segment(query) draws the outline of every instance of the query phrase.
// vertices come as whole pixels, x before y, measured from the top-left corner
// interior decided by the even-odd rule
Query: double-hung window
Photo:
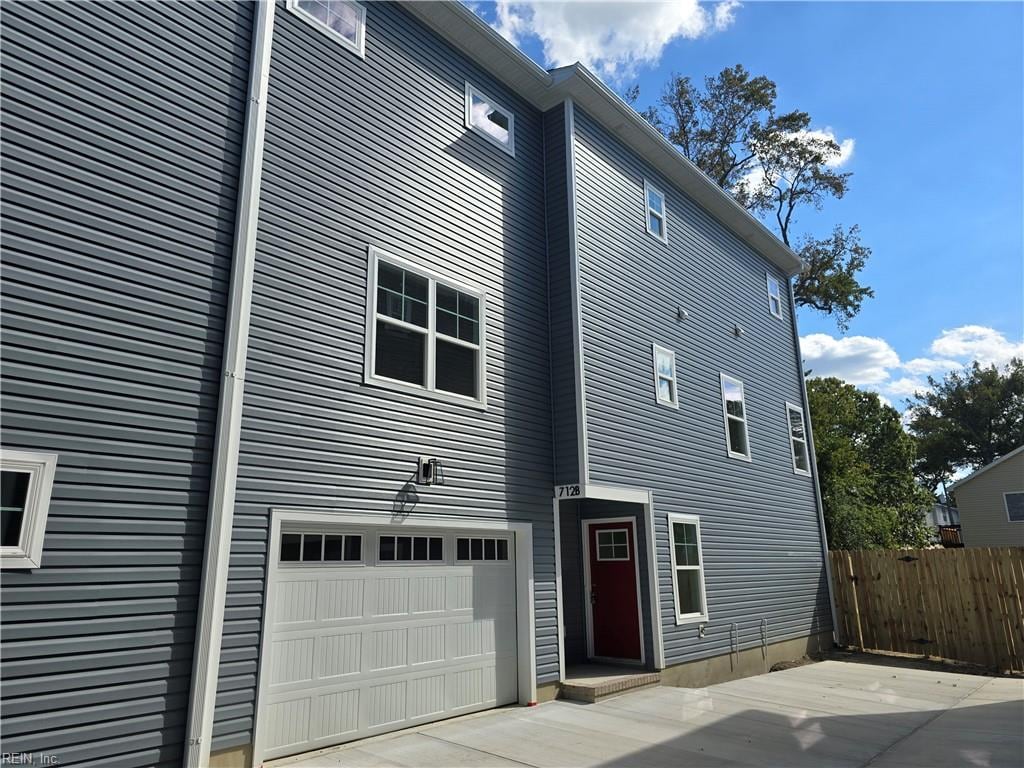
[[[493,99],[483,93],[467,82],[465,96],[465,123],[467,127],[476,132],[514,157],[515,153],[515,143],[514,114],[509,110],[501,106]]]
[[[803,409],[791,403],[786,403],[787,418],[790,435],[794,472],[797,474],[810,475],[810,462],[808,445],[806,433]]]
[[[673,572],[673,588],[676,610],[676,623],[680,624],[696,621],[706,621],[708,617],[705,594],[699,520],[697,516],[668,514],[671,542],[671,557]]]
[[[768,273],[766,277],[768,306],[770,313],[777,318],[782,319],[781,283],[779,279]]]
[[[316,29],[344,46],[360,57],[364,57],[365,41],[365,24],[366,10],[362,5],[351,0],[288,0],[287,8],[298,17]]]
[[[749,461],[751,457],[748,435],[743,382],[723,373],[721,377],[721,383],[727,447],[728,455],[733,458],[745,459]]]
[[[370,254],[368,296],[372,297],[368,315],[368,351],[366,366],[366,381],[391,386],[416,388],[446,399],[483,406],[485,402],[485,298],[482,292],[447,282],[417,267],[371,249]]]
[[[3,449],[0,453],[0,568],[36,568],[40,566],[45,530],[57,461],[57,456],[53,454],[42,454]]]
[[[654,376],[656,392],[656,399],[658,404],[674,408],[678,408],[678,399],[676,373],[676,366],[674,352],[654,344],[653,351]]]
[[[667,220],[665,195],[658,189],[645,180],[644,185],[646,212],[646,227],[648,233],[662,241],[667,243]]]

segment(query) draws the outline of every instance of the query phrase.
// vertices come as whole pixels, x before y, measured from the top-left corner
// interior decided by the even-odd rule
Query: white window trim
[[[465,127],[484,138],[514,158],[515,154],[515,114],[509,109],[466,80],[465,84],[464,117]],[[507,117],[509,121],[509,127],[508,132],[509,136],[508,143],[505,144],[473,123],[471,109],[473,95],[488,103]]]
[[[645,221],[645,228],[648,234],[663,243],[668,243],[667,213],[667,197],[660,189],[652,184],[646,179],[644,179],[644,199]],[[663,205],[661,213],[651,207],[649,201],[649,193],[653,191],[661,197]],[[650,224],[650,216],[653,212],[662,222],[662,234],[659,234],[652,230]]]
[[[365,338],[364,383],[396,391],[420,393],[438,400],[483,410],[487,408],[486,350],[486,291],[450,280],[420,266],[370,246],[368,250],[368,271]],[[376,344],[377,296],[377,273],[380,260],[423,277],[429,281],[428,298],[428,324],[425,328],[388,317],[380,317],[385,322],[424,334],[427,338],[426,379],[427,385],[423,386],[379,375],[374,372]],[[477,373],[479,396],[475,398],[439,390],[434,387],[435,373],[436,339],[439,334],[445,342],[478,350]],[[479,344],[474,344],[436,333],[436,283],[478,299],[479,327]]]
[[[677,626],[691,623],[704,622],[708,621],[709,615],[705,586],[704,569],[705,560],[703,552],[700,528],[700,520],[698,516],[673,513],[669,513],[668,518],[670,551],[672,571],[671,571],[674,606]],[[676,575],[678,569],[689,570],[698,570],[700,574],[700,595],[703,611],[699,613],[679,614],[679,606],[678,583]],[[677,565],[675,551],[674,529],[672,524],[676,523],[694,524],[697,537],[698,555],[700,564],[696,566]]]
[[[782,281],[776,277],[766,272],[766,288],[769,313],[775,317],[781,320],[783,316],[781,292]],[[778,312],[773,311],[772,306],[772,298],[776,300],[778,308]],[[774,280],[778,288],[776,293],[772,293],[772,281]]]
[[[40,567],[43,544],[58,456],[54,454],[39,453],[3,449],[0,453],[0,470],[22,472],[30,474],[19,541],[16,546],[0,547],[0,568],[12,568],[28,569]]]
[[[652,357],[656,402],[660,405],[678,409],[678,377],[676,365],[676,359],[674,351],[663,347],[657,344],[652,344]],[[667,354],[672,358],[672,400],[663,399],[660,395],[660,391],[658,385],[661,379],[666,377],[661,376],[658,366],[658,353]]]
[[[807,427],[806,418],[803,409],[787,400],[786,405],[786,425],[791,451],[794,474],[806,476],[811,476],[810,466],[811,458],[808,440],[807,439]],[[793,438],[792,427],[790,421],[790,412],[796,412],[800,415],[801,423],[804,434],[804,439]],[[797,467],[797,457],[794,445],[796,441],[802,442],[807,456],[808,468],[806,471]]]
[[[725,444],[728,457],[751,462],[752,460],[752,451],[749,436],[748,422],[749,416],[745,398],[745,389],[743,381],[724,373],[720,373],[720,380],[721,384],[720,391],[725,433]],[[731,417],[728,413],[725,392],[725,384],[727,380],[739,385],[742,399],[744,415],[742,421],[746,446],[748,452],[745,454],[733,451],[730,444],[729,433],[729,421]]]
[[[355,43],[339,34],[305,11],[298,4],[298,0],[287,0],[287,9],[300,19],[331,39],[336,42],[340,42],[343,46],[360,58],[365,58],[365,46],[366,8],[361,4],[350,0],[351,5],[355,6],[358,10],[357,31],[357,39]]]
[[[1006,513],[1008,523],[1024,523],[1024,520],[1012,520],[1009,515],[1010,515],[1009,511],[1008,498],[1009,495],[1024,494],[1024,491],[1012,491],[1003,493],[1004,509]]]
[[[619,529],[601,529],[596,532],[597,546],[596,559],[600,562],[625,562],[630,560],[630,529],[625,528]],[[625,544],[627,553],[625,557],[601,557],[601,533],[613,533],[619,532],[626,534],[626,540]],[[604,546],[612,546],[613,548],[621,545],[607,544]]]

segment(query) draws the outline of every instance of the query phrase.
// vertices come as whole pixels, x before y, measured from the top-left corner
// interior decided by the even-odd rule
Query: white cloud
[[[621,80],[632,76],[640,66],[657,64],[666,45],[678,38],[695,39],[727,28],[733,23],[739,3],[735,0],[723,0],[709,11],[696,0],[677,0],[665,2],[550,2],[543,0],[517,1],[497,0],[494,28],[517,46],[524,38],[532,36],[540,40],[547,66],[559,67],[579,61],[610,80]]]
[[[957,360],[938,358],[914,358],[901,366],[908,373],[919,376],[924,376],[944,373],[962,366],[961,362]]]
[[[838,139],[832,129],[827,127],[823,129],[804,130],[787,134],[789,136],[832,141],[838,145],[839,149],[837,154],[830,156],[823,165],[830,168],[840,168],[851,160],[855,146],[854,138]],[[760,166],[754,166],[735,184],[734,193],[744,188],[750,192],[755,191],[765,183],[765,172]],[[778,179],[782,183],[788,183],[788,179]]]
[[[899,366],[899,356],[884,339],[861,336],[838,338],[819,333],[806,336],[801,339],[801,347],[806,368],[810,368],[815,377],[837,377],[855,385],[877,385],[889,380],[889,369]]]
[[[714,29],[717,31],[723,31],[729,27],[735,21],[735,12],[742,4],[737,0],[727,0],[720,2],[714,7],[713,17]]]
[[[991,328],[975,325],[968,325],[949,330],[943,330],[939,337],[932,342],[930,350],[933,354],[962,359],[968,362],[976,361],[985,366],[992,364],[1005,365],[1013,357],[1024,357],[1024,341],[1015,343],[1008,340],[1005,335]]]
[[[825,162],[826,166],[834,168],[843,167],[852,157],[855,145],[855,140],[851,138],[838,140],[832,128],[827,128],[798,131],[793,134],[802,138],[815,139],[822,141],[831,141],[838,145],[839,149],[838,154],[832,156]]]
[[[967,325],[944,331],[928,345],[933,357],[916,357],[904,363],[889,343],[881,338],[859,336],[836,338],[826,334],[811,334],[800,339],[805,368],[811,369],[813,377],[837,377],[851,384],[878,392],[886,402],[896,401],[900,403],[929,388],[927,376],[941,379],[948,372],[960,369],[976,361],[983,365],[1004,365],[1013,357],[1024,357],[1024,342],[1010,342],[1003,333],[991,328],[975,325]]]

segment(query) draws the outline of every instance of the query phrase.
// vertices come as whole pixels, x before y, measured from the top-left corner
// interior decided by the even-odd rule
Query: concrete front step
[[[559,683],[559,698],[591,703],[626,692],[660,684],[661,674],[657,672],[640,671],[611,667],[586,667],[569,668],[565,680]]]

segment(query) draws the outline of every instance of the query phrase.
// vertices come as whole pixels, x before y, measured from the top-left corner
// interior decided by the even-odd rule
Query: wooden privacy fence
[[[1024,593],[1024,547],[884,551],[836,551],[830,552],[839,635],[841,643],[861,649],[927,655],[977,664],[1001,670],[1024,671],[1024,611],[1021,604]]]

